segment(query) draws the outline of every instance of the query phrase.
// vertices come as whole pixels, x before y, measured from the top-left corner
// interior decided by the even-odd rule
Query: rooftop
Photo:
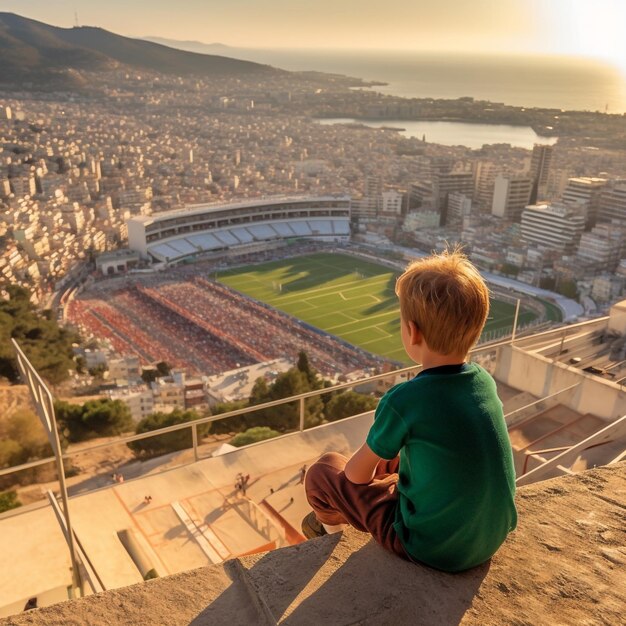
[[[626,585],[626,557],[623,512],[626,501],[626,464],[620,463],[572,476],[558,478],[520,488],[517,497],[520,525],[490,562],[462,574],[446,574],[423,566],[406,563],[383,551],[364,534],[352,530],[262,554],[244,556],[226,562],[48,607],[0,620],[5,626],[75,624],[163,624],[174,625],[235,624],[458,624],[471,625],[498,624],[616,624],[622,621],[626,604],[619,589]]]

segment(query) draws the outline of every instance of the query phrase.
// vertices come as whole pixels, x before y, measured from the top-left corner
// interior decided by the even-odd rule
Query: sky
[[[153,36],[224,44],[239,47],[290,48],[333,48],[447,51],[471,51],[479,53],[551,54],[584,57],[608,61],[626,73],[626,44],[622,33],[626,20],[626,0],[384,0],[227,0],[0,0],[0,11],[8,11],[59,26],[69,27],[74,24],[76,11],[80,25],[98,26],[131,37]]]

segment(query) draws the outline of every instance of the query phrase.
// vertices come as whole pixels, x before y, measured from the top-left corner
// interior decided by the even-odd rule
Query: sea
[[[568,57],[531,55],[491,55],[386,51],[269,49],[246,49],[225,47],[218,54],[269,64],[286,70],[299,71],[310,70],[348,75],[370,81],[383,82],[387,85],[372,87],[378,92],[412,98],[451,98],[466,97],[524,107],[541,107],[568,110],[587,110],[621,114],[626,112],[626,72],[600,61]]]
[[[466,97],[522,107],[596,111],[621,114],[626,112],[626,74],[608,64],[593,60],[567,57],[526,55],[522,56],[408,52],[337,50],[284,50],[238,49],[225,47],[219,54],[267,64],[291,71],[315,71],[345,75],[379,83],[368,88],[386,94],[410,98],[452,99]],[[507,143],[515,147],[531,149],[535,143],[554,144],[557,138],[538,136],[531,127],[503,125],[395,120],[377,120],[358,120],[362,125],[396,127],[401,134],[444,145],[461,145],[475,149],[487,144]],[[326,119],[317,121],[326,124],[355,122],[350,119]]]

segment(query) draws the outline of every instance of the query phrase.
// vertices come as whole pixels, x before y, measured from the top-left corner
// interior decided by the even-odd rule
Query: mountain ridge
[[[0,83],[21,83],[31,80],[41,81],[52,80],[65,73],[78,70],[103,71],[114,69],[121,66],[137,70],[149,70],[167,74],[192,75],[203,77],[280,74],[285,72],[267,65],[235,59],[220,55],[209,55],[175,49],[158,43],[121,36],[101,28],[88,26],[65,28],[53,26],[12,13],[0,12]]]

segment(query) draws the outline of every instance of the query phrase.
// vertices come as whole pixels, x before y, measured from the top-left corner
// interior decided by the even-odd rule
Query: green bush
[[[134,423],[128,406],[120,400],[100,399],[87,401],[82,406],[63,402],[55,402],[55,411],[61,428],[71,443],[95,437],[119,435],[133,430]]]
[[[334,395],[327,405],[326,410],[326,420],[333,421],[366,412],[376,408],[378,401],[374,397],[350,391],[348,391]]]
[[[127,444],[136,456],[144,458],[160,455],[192,447],[192,435],[191,428],[187,428],[146,439],[131,442]],[[191,410],[183,411],[177,409],[168,414],[159,412],[149,415],[138,423],[136,429],[136,435],[175,425],[194,421],[198,419],[198,414]],[[198,438],[204,437],[209,431],[210,424],[197,425]]]
[[[238,447],[244,446],[253,443],[273,438],[281,434],[280,433],[267,427],[253,427],[235,436],[231,441],[231,445]]]
[[[0,299],[0,375],[15,383],[19,379],[14,350],[9,338],[15,338],[41,376],[52,384],[57,384],[68,378],[68,371],[75,368],[71,343],[79,341],[79,337],[75,334],[59,327],[55,319],[47,312],[40,312],[30,301],[31,295],[27,289],[13,285],[0,285],[0,288],[10,294],[8,299]]]
[[[15,491],[12,490],[0,493],[0,513],[23,506],[19,500]]]

